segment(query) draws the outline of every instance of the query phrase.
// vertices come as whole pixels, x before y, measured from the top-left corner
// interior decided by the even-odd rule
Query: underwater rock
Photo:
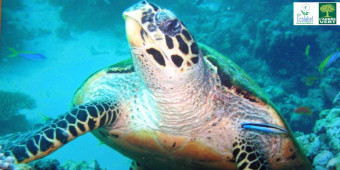
[[[313,161],[313,165],[315,168],[316,169],[326,169],[326,166],[329,160],[333,158],[334,156],[331,151],[326,150],[324,151],[323,151],[316,156]]]
[[[340,168],[340,154],[337,154],[339,155],[335,157],[328,161],[326,168],[332,170],[339,170]]]
[[[338,93],[334,98],[332,102],[334,106],[339,107],[340,107],[340,90]]]
[[[36,170],[34,169],[30,166],[27,164],[15,164],[14,169],[15,170]]]
[[[303,104],[310,107],[311,109],[314,113],[319,112],[321,111],[324,106],[324,96],[321,89],[311,89],[309,90],[308,91],[308,97],[303,99]]]
[[[256,59],[252,59],[252,60],[247,59],[241,64],[242,68],[246,68],[246,70],[252,78],[254,78],[259,85],[262,86],[266,85],[267,88],[265,90],[268,95],[272,98],[272,90],[273,90],[270,85],[275,84],[271,78],[270,77],[270,73],[271,75],[270,69],[265,60]],[[257,74],[259,72],[262,74]]]
[[[88,162],[84,161],[79,162],[69,161],[65,162],[62,166],[62,168],[67,169],[71,169],[80,170],[84,169],[93,170],[101,170],[101,169],[97,161],[95,160],[91,161]]]
[[[287,70],[288,72],[292,72],[296,73],[293,77],[297,75],[302,72],[306,65],[306,62],[303,57],[296,57],[296,54],[301,50],[301,54],[304,49],[307,37],[295,35],[288,26],[284,26],[279,20],[267,19],[263,19],[258,21],[256,27],[256,33],[255,37],[251,37],[255,40],[254,46],[251,47],[255,52],[259,56],[265,58],[272,70],[272,72],[276,72],[276,75],[280,76],[279,72],[283,69]],[[297,48],[297,47],[302,46],[301,49]],[[293,65],[290,61],[294,61]],[[307,39],[312,39],[311,37]]]
[[[293,113],[294,110],[292,110],[289,118],[289,123],[292,129],[294,130],[303,131],[304,133],[308,133],[312,132],[312,128],[307,128],[305,127],[309,127],[314,124],[314,122],[311,116],[304,114]]]
[[[283,88],[279,86],[270,86],[266,88],[266,91],[270,91],[270,95],[273,100],[281,98],[285,95],[285,92]]]
[[[44,159],[42,160],[38,160],[31,163],[28,165],[31,165],[32,168],[36,170],[56,170],[61,169],[60,166],[60,164],[58,160],[54,159]]]
[[[332,104],[334,99],[337,95],[337,94],[340,90],[340,85],[339,87],[340,81],[340,69],[333,67],[329,68],[328,68],[322,76],[323,76],[321,80],[320,87],[322,89],[325,96],[329,104]]]

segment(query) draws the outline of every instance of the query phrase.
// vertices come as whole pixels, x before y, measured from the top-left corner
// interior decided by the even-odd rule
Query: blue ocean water
[[[282,1],[256,0],[252,1],[224,0],[182,0],[168,1],[154,0],[153,2],[174,12],[184,23],[198,42],[202,42],[214,48],[227,56],[240,66],[262,87],[282,113],[304,149],[308,158],[316,169],[326,168],[330,169],[331,165],[326,165],[333,160],[340,162],[340,59],[336,60],[322,72],[319,71],[320,65],[326,58],[336,52],[340,45],[340,37],[339,26],[293,26],[293,1]],[[24,116],[29,124],[44,123],[43,115],[54,118],[68,110],[74,93],[86,78],[96,71],[109,65],[130,57],[130,51],[125,35],[125,26],[121,15],[123,11],[138,1],[126,0],[90,0],[82,1],[70,0],[66,1],[52,0],[4,0],[2,4],[1,12],[0,63],[0,91],[19,92],[27,95],[34,99],[36,106],[32,109],[24,108],[17,113]],[[100,143],[92,134],[87,134],[76,139],[47,157],[51,159],[57,159],[62,163],[69,160],[82,161],[98,160],[101,168],[114,169],[128,169],[131,161],[117,152]],[[46,57],[38,61],[33,61],[28,58],[17,56],[9,57],[12,53],[9,47],[14,49],[21,53],[39,53]],[[15,127],[5,126],[0,129],[8,129],[5,133],[18,131]],[[4,130],[0,135],[5,135]]]

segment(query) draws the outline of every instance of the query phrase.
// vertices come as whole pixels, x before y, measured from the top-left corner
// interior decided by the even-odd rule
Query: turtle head
[[[170,11],[159,7],[146,1],[141,1],[125,10],[123,14],[126,24],[126,32],[128,41],[130,45],[135,67],[138,72],[141,72],[144,79],[154,79],[158,81],[169,81],[174,83],[187,80],[195,75],[202,70],[203,63],[200,51],[193,37],[189,32],[181,21]]]

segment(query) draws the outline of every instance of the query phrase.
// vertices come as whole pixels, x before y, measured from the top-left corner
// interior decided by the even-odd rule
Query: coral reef
[[[12,157],[5,157],[3,153],[0,153],[0,169],[3,170],[10,169],[14,169],[14,158]],[[1,145],[0,147],[0,152],[1,150]]]
[[[0,107],[0,125],[1,123],[2,127],[0,130],[0,135],[2,135],[6,133],[14,132],[27,129],[30,125],[25,118],[25,116],[20,114],[20,110],[25,109],[31,109],[35,108],[35,101],[29,96],[25,94],[18,92],[9,92],[0,90],[0,100],[1,98]],[[9,128],[4,128],[7,127]]]
[[[19,110],[24,109],[32,109],[36,106],[35,105],[34,99],[33,99],[29,96],[23,93],[15,92],[9,92],[0,90],[0,97],[1,101],[0,106],[1,104],[0,111],[0,120],[1,120],[5,121],[10,119],[14,116],[18,114],[19,114]]]
[[[35,161],[28,164],[30,167],[36,170],[47,170],[45,169],[52,170],[81,170],[85,169],[90,170],[101,170],[100,166],[96,160],[91,161],[87,162],[85,161],[77,162],[69,160],[61,165],[59,161],[55,159],[44,159],[36,161]]]
[[[12,170],[16,169],[25,170],[33,170],[31,169],[38,170],[84,170],[82,169],[91,170],[101,170],[100,166],[96,160],[90,161],[89,162],[83,161],[77,162],[69,160],[61,165],[61,164],[58,160],[54,159],[42,159],[28,163],[29,164],[14,164],[14,158],[12,157],[5,157],[2,152],[1,154],[0,152],[0,169],[7,170]],[[1,152],[1,147],[0,150]]]
[[[314,133],[318,134],[316,135],[321,135],[326,134],[327,138],[328,136],[327,144],[330,148],[333,153],[340,153],[340,108],[336,108],[328,110],[324,110],[320,113],[319,118],[320,116],[319,121],[318,119],[314,128]]]
[[[313,129],[313,133],[307,134],[306,135],[301,132],[294,133],[296,137],[297,135],[297,139],[303,148],[307,156],[313,163],[314,169],[326,169],[327,165],[330,166],[336,166],[338,159],[338,158],[334,160],[334,155],[340,153],[340,108],[332,108],[334,109],[329,109],[321,111],[319,115],[319,120],[317,120],[315,125]]]

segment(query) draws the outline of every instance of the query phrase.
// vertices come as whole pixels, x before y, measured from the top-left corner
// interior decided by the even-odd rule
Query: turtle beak
[[[125,19],[125,23],[126,33],[127,39],[130,45],[134,47],[141,47],[143,43],[143,40],[137,36],[141,35],[139,34],[140,30],[142,29],[140,24],[135,20],[129,17],[126,17]]]
[[[134,47],[138,47],[142,45],[143,41],[142,43],[142,39],[135,36],[140,35],[139,31],[143,28],[139,22],[138,17],[141,17],[141,11],[140,9],[144,7],[146,3],[145,1],[140,1],[139,3],[135,4],[127,9],[123,12],[123,17],[125,21],[125,25],[127,38],[130,45]]]
[[[130,45],[130,46],[135,47],[144,47],[143,42],[146,41],[148,42],[152,40],[150,39],[146,40],[146,37],[142,37],[141,33],[147,33],[144,31],[142,32],[143,28],[141,19],[143,18],[143,8],[145,12],[145,8],[150,8],[151,6],[148,2],[144,1],[141,1],[136,4],[133,5],[127,9],[123,12],[123,17],[125,21],[125,25],[127,38]]]
[[[142,1],[141,1],[133,5],[127,9],[123,12],[123,17],[125,20],[129,17],[133,18],[137,16],[135,15],[136,13],[137,12],[147,4],[149,4],[144,0]]]

